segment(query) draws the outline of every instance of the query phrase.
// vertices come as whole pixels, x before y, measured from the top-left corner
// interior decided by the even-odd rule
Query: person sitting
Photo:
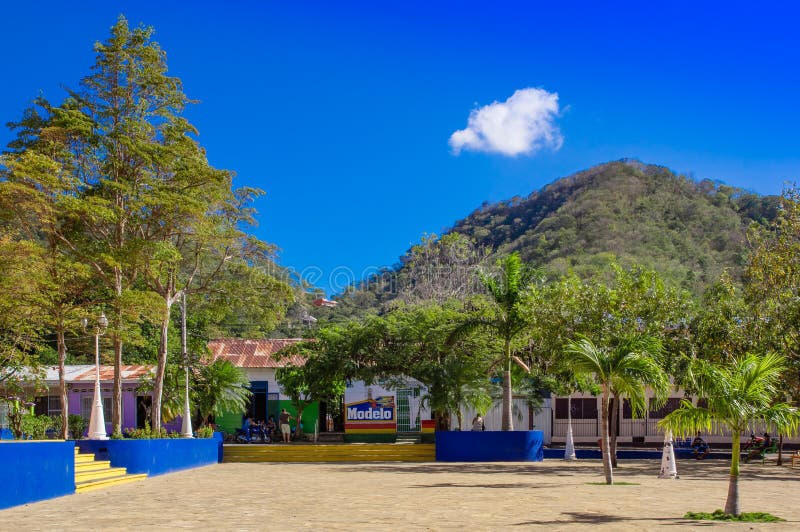
[[[765,432],[763,438],[758,446],[750,449],[744,460],[747,464],[751,459],[756,458],[762,457],[771,444],[771,436]]]
[[[703,459],[708,455],[709,451],[709,447],[705,440],[701,437],[699,431],[696,436],[692,442],[693,454],[697,460]]]
[[[274,416],[270,415],[267,422],[265,426],[265,431],[268,438],[272,439],[276,431],[277,427]]]

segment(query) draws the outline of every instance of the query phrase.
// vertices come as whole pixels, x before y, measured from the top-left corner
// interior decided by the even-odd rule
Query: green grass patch
[[[765,512],[756,512],[742,513],[738,516],[730,514],[725,514],[720,508],[712,513],[704,512],[687,512],[683,517],[687,519],[698,520],[729,521],[742,522],[776,522],[785,521],[784,519]]]
[[[616,482],[616,481],[611,485],[619,485],[624,486],[635,485],[639,485],[639,483],[629,482]],[[586,484],[593,485],[609,485],[605,482],[589,482]]]

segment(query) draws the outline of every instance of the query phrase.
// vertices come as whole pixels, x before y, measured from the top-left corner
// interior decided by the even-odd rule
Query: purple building
[[[140,383],[151,375],[155,370],[155,366],[128,365],[121,368],[122,388],[122,429],[143,427],[149,413],[152,400],[150,394],[138,390]],[[90,417],[94,398],[95,365],[74,365],[65,367],[65,379],[68,391],[68,413],[82,416],[88,421]],[[35,400],[34,413],[38,415],[61,415],[61,410],[58,368],[54,365],[46,368],[45,382],[47,386],[47,392],[40,395]],[[107,434],[111,434],[112,395],[114,372],[114,366],[100,366],[101,393]],[[179,418],[165,425],[169,431],[179,431],[181,427],[181,419]]]

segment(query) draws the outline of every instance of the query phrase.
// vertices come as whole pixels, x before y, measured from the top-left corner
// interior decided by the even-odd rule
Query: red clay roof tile
[[[221,359],[228,360],[237,367],[250,368],[278,368],[288,366],[298,366],[304,363],[303,358],[298,355],[294,355],[278,360],[273,356],[284,348],[302,341],[300,338],[284,339],[252,339],[224,338],[210,341],[208,345],[214,360]]]

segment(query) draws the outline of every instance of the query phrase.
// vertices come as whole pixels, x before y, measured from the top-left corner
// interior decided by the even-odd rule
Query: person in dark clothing
[[[696,436],[692,442],[693,453],[696,459],[699,460],[704,459],[708,455],[709,451],[708,445],[698,432]]]

